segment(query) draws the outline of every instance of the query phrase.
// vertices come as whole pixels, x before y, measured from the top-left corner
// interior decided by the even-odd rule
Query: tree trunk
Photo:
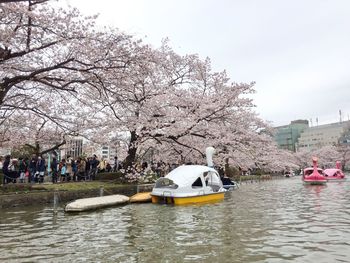
[[[4,83],[0,83],[0,104],[1,106],[4,102],[4,100],[8,90],[8,88]]]
[[[34,148],[33,146],[34,152],[34,153],[36,156],[40,156],[40,146],[38,142],[36,142]]]
[[[132,167],[132,166],[136,159],[137,147],[137,141],[138,135],[137,137],[136,131],[131,131],[131,137],[130,139],[128,153],[124,163],[124,168],[128,169],[126,168]]]

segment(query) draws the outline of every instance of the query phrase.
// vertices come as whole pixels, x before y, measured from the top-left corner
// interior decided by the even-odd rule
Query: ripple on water
[[[53,213],[52,207],[39,207],[24,209],[20,208],[3,210],[0,219],[0,262],[63,262],[67,261],[82,262],[90,261],[99,262],[279,262],[346,262],[350,257],[350,220],[350,191],[349,182],[329,184],[325,187],[308,187],[303,185],[299,178],[292,178],[242,185],[239,189],[227,194],[223,203],[177,207],[173,206],[145,204],[130,205],[71,215],[63,212]]]

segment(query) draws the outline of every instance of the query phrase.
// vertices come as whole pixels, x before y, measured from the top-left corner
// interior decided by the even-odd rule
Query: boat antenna
[[[213,160],[213,154],[215,153],[215,149],[212,147],[207,147],[206,149],[206,153],[207,163],[208,167],[214,167]]]

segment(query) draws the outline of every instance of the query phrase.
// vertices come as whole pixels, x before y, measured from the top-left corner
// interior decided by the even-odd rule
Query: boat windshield
[[[312,174],[314,170],[312,169],[305,169],[304,171],[304,175],[308,176]],[[318,173],[322,175],[323,174],[323,170],[319,168],[317,169]]]
[[[155,186],[155,188],[170,188],[174,189],[178,188],[178,185],[176,184],[171,180],[167,178],[160,178],[156,181]]]

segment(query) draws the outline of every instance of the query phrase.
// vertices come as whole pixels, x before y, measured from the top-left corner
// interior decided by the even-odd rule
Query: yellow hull
[[[133,203],[138,203],[151,202],[151,192],[145,192],[141,193],[138,193],[130,197],[130,202]]]
[[[183,205],[201,203],[211,203],[220,201],[224,199],[224,192],[219,192],[221,193],[215,193],[204,195],[197,196],[183,197],[172,197],[158,196],[152,195],[152,203],[161,203],[179,205]]]

